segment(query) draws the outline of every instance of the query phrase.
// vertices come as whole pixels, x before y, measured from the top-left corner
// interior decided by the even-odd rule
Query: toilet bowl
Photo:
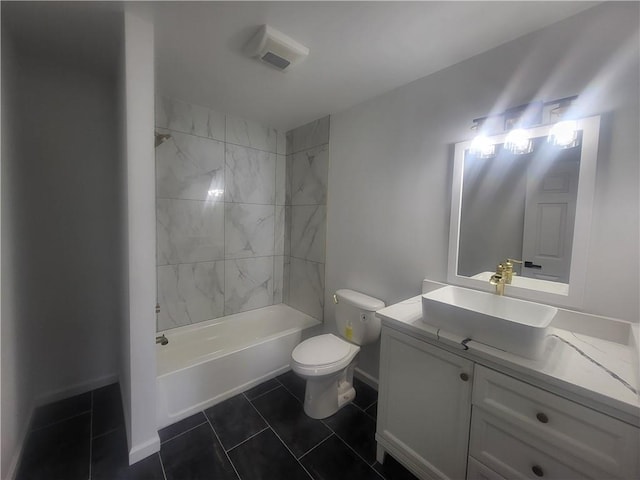
[[[384,302],[353,290],[341,289],[333,296],[336,307],[336,324],[341,338],[333,334],[324,334],[309,338],[296,346],[292,353],[291,362],[292,369],[297,375],[306,380],[304,411],[310,418],[321,419],[331,416],[355,398],[356,393],[353,387],[353,375],[356,364],[356,359],[362,345],[373,342],[380,336],[381,322],[375,315],[375,311],[384,307]]]

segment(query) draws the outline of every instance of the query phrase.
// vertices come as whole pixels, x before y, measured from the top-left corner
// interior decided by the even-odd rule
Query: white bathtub
[[[160,428],[176,422],[288,370],[292,351],[301,340],[303,330],[321,324],[317,320],[286,305],[279,304],[161,332],[170,340],[166,346],[157,345],[157,423]]]

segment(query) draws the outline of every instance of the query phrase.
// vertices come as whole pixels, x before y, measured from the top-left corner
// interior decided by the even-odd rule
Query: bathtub
[[[250,388],[289,369],[290,356],[295,346],[301,341],[303,330],[319,325],[319,321],[284,304],[279,304],[195,324],[163,331],[169,341],[167,345],[157,345],[157,417],[158,429],[167,426]]]

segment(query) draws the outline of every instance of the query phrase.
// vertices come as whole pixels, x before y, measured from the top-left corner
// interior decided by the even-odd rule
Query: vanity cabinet
[[[468,440],[471,412],[471,399],[474,362],[389,328],[383,327],[381,349],[380,382],[376,439],[378,443],[378,462],[386,450],[422,478],[445,478],[460,479],[465,477],[468,449]]]
[[[640,429],[560,396],[474,362],[463,356],[383,325],[382,337],[377,434],[379,462],[387,451],[421,478],[478,479],[495,480],[522,478],[539,479],[640,479]]]

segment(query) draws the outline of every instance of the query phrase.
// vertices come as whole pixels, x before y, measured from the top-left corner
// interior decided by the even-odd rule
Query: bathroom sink
[[[533,359],[539,358],[543,351],[547,328],[558,310],[554,307],[455,286],[446,286],[422,295],[423,322],[450,333],[482,343],[514,354]]]

